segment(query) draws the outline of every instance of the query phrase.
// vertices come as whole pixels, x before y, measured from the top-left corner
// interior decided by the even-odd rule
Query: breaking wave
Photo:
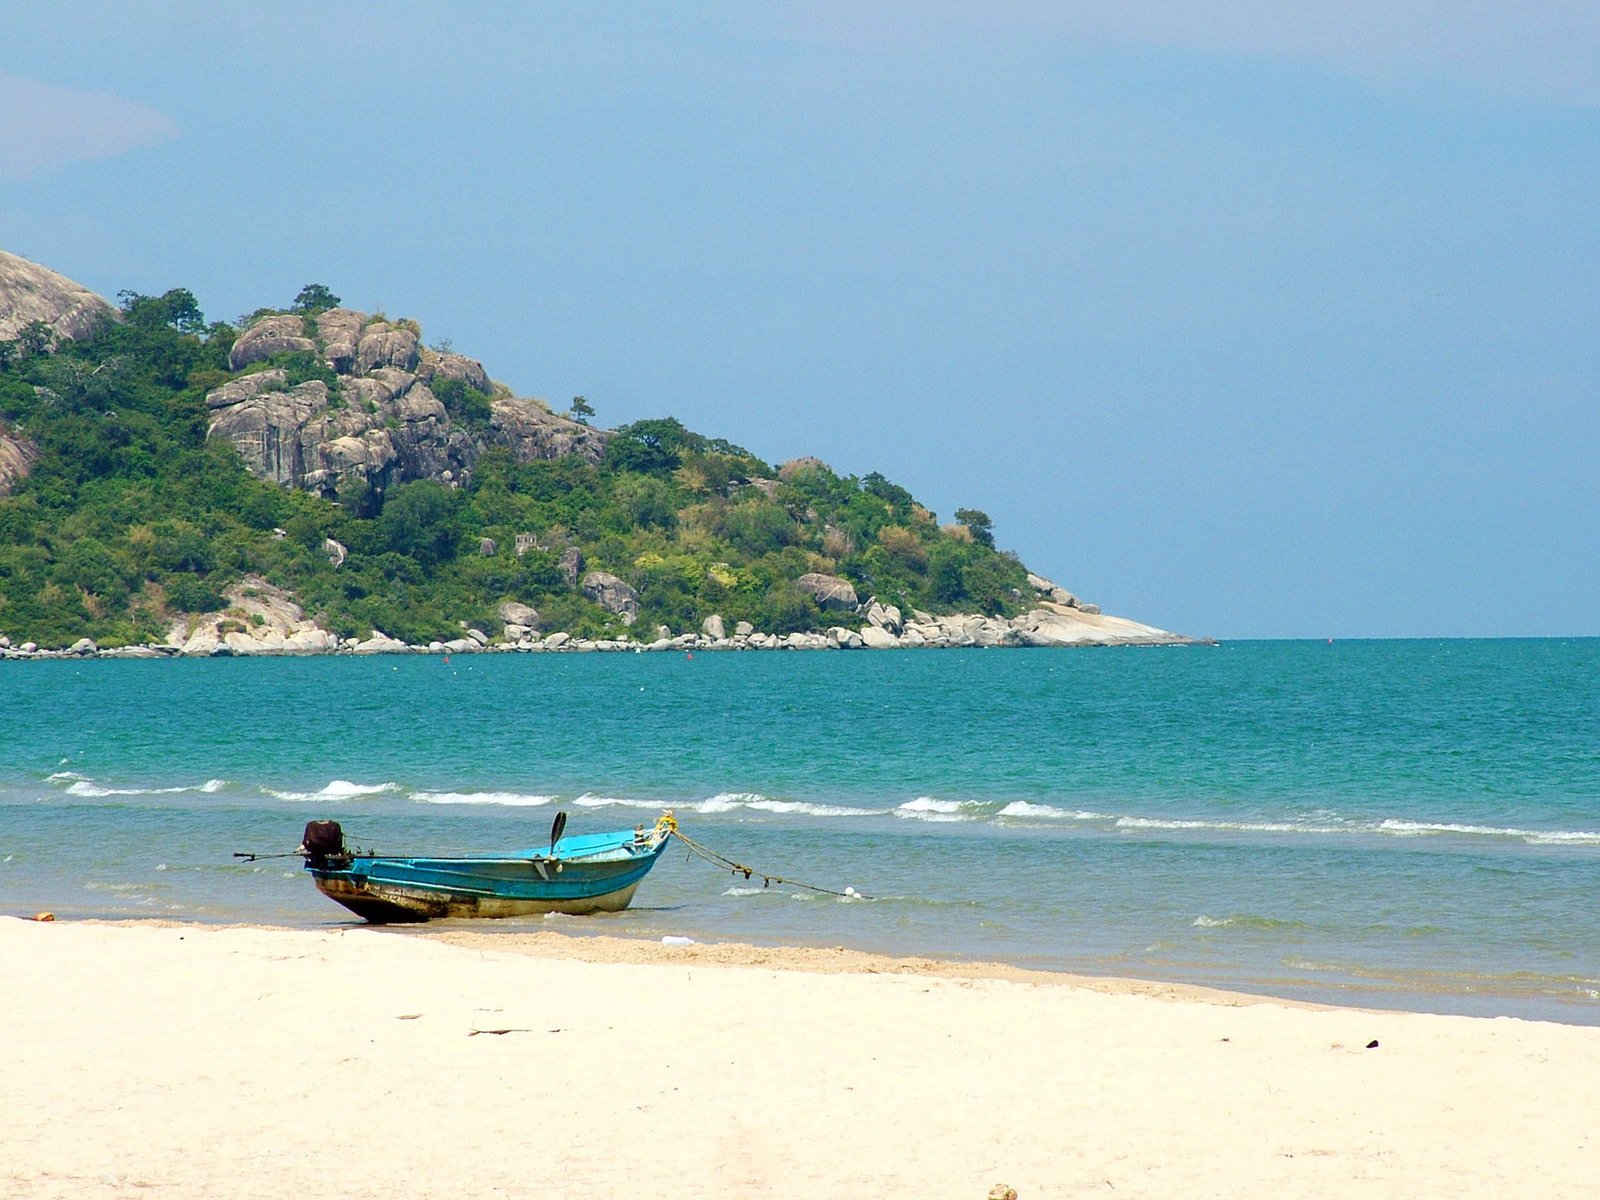
[[[418,791],[410,793],[410,799],[423,803],[443,805],[495,805],[515,807],[536,807],[549,804],[557,800],[554,795],[529,794],[513,792],[454,792]]]
[[[1015,801],[1002,808],[996,816],[1003,818],[1023,819],[1089,821],[1108,821],[1116,819],[1108,814],[1079,810],[1069,810],[1050,805],[1023,801]]]
[[[1121,816],[1114,819],[1114,827],[1121,829],[1188,831],[1210,830],[1258,833],[1333,834],[1353,832],[1356,827],[1348,825],[1287,821],[1235,821],[1171,818],[1149,818],[1134,816]]]
[[[203,794],[215,793],[227,785],[227,780],[212,779],[200,784],[149,788],[131,787],[113,787],[100,784],[88,777],[71,772],[61,772],[49,777],[50,781],[57,782],[71,781],[65,789],[65,794],[79,797],[98,798],[117,796],[175,795],[188,793]]]
[[[892,811],[896,817],[921,820],[933,823],[950,823],[983,819],[988,814],[990,806],[975,801],[950,801],[924,796],[904,803]]]
[[[1053,828],[1102,834],[1243,837],[1430,839],[1499,841],[1585,852],[1600,848],[1600,829],[1541,829],[1522,826],[1397,817],[1347,816],[1326,808],[1299,814],[1257,814],[1236,818],[1219,815],[1160,815],[1082,807],[1031,799],[962,800],[923,795],[901,802],[858,797],[858,803],[827,803],[816,800],[780,798],[754,791],[727,790],[700,799],[648,798],[585,791],[574,797],[553,792],[506,789],[419,788],[391,780],[370,782],[336,778],[311,791],[259,786],[259,793],[291,803],[351,801],[397,795],[427,805],[532,808],[563,804],[582,809],[622,809],[655,814],[665,809],[708,817],[747,814],[822,820],[895,818],[936,824],[995,823],[1020,830]],[[253,787],[218,778],[166,786],[133,786],[95,778],[83,772],[63,769],[45,777],[63,795],[87,799],[200,795]]]
[[[1545,831],[1466,824],[1426,822],[1396,819],[1385,819],[1377,827],[1380,832],[1403,837],[1450,835],[1522,840],[1534,845],[1567,844],[1581,844],[1600,845],[1600,832],[1588,831]]]
[[[365,784],[335,779],[318,791],[310,792],[284,791],[267,788],[262,789],[265,793],[279,799],[289,801],[315,801],[335,799],[349,799],[397,792],[401,788],[395,783]]]
[[[756,793],[723,793],[700,802],[683,806],[704,816],[743,809],[789,815],[802,815],[822,817],[843,817],[877,815],[887,815],[890,809],[867,809],[844,806],[775,799]]]

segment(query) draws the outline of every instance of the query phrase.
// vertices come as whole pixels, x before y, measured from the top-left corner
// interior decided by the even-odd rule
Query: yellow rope
[[[818,893],[853,899],[870,899],[854,890],[839,891],[755,870],[709,848],[683,833],[672,810],[668,810],[657,820],[655,828],[658,836],[675,836],[690,851],[711,864],[735,874],[741,874],[748,880],[758,876],[764,880],[764,887],[776,883]]]

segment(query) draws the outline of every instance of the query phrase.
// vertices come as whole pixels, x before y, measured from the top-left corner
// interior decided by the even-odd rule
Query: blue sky
[[[816,453],[844,474],[883,470],[948,519],[958,506],[987,510],[1003,547],[1107,610],[1187,633],[1226,636],[1600,635],[1600,10],[1589,4],[1024,3],[952,4],[216,5],[129,0],[115,5],[39,5],[9,16],[0,66],[0,243],[105,293],[191,288],[210,318],[231,318],[321,281],[354,306],[412,316],[524,395],[589,398],[604,425],[667,414],[775,460]]]

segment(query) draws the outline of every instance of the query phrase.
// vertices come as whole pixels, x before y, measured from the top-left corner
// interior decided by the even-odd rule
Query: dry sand
[[[1186,989],[907,963],[841,953],[652,944],[593,938],[31,922],[0,917],[0,1195],[11,1199],[177,1198],[780,1197],[982,1198],[1006,1182],[1025,1200],[1053,1197],[1596,1197],[1600,1188],[1600,1029],[1518,1021],[1322,1009]]]

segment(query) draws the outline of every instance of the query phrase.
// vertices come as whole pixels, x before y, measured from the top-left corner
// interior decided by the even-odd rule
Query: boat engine
[[[330,859],[345,858],[349,856],[344,841],[341,824],[332,820],[313,820],[306,824],[299,852],[304,856],[308,864],[320,865]]]

